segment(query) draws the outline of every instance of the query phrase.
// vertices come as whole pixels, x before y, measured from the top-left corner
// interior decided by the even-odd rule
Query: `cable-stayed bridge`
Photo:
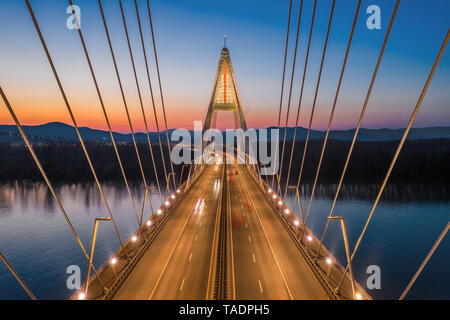
[[[149,195],[151,188],[143,168],[143,159],[138,148],[120,73],[103,8],[103,1],[97,0],[102,22],[133,143],[145,192],[142,203],[136,203],[130,190],[129,183],[114,137],[107,108],[101,91],[82,29],[76,29],[109,133],[117,162],[132,205],[129,211],[135,216],[139,227],[127,240],[122,237],[116,224],[113,213],[79,129],[76,118],[30,1],[25,0],[29,15],[46,57],[108,215],[95,220],[90,248],[81,242],[64,207],[21,125],[7,96],[7,89],[0,87],[1,96],[52,195],[88,262],[86,281],[72,299],[345,299],[371,299],[370,295],[354,279],[352,265],[357,263],[355,256],[426,94],[449,40],[449,30],[445,30],[443,41],[414,107],[407,126],[380,186],[379,191],[355,246],[350,248],[344,218],[334,215],[334,208],[338,198],[372,91],[395,20],[400,1],[396,1],[377,59],[342,173],[338,178],[338,186],[322,235],[314,235],[308,227],[312,204],[347,64],[353,36],[361,9],[361,1],[355,1],[355,11],[325,136],[308,204],[301,204],[303,166],[308,149],[308,144],[336,2],[332,2],[317,80],[304,150],[295,152],[295,139],[289,144],[285,130],[282,138],[276,140],[275,159],[280,169],[269,176],[259,160],[254,158],[245,147],[228,154],[214,147],[211,151],[182,166],[181,177],[177,177],[174,169],[156,45],[149,0],[146,14],[141,13],[135,0],[136,18],[139,28],[139,37],[152,104],[152,116],[157,128],[157,140],[162,168],[157,168],[148,124],[135,63],[135,53],[131,45],[122,3],[118,1],[130,59],[156,181],[156,187],[162,206],[153,208]],[[229,51],[224,43],[220,57],[203,132],[215,127],[218,111],[234,112],[236,128],[248,130]],[[303,5],[301,0],[299,8],[291,75],[289,80],[286,119],[282,120],[282,113],[292,6],[290,1],[280,100],[277,126],[287,127],[290,114],[294,78]],[[98,269],[92,264],[99,223],[112,223],[121,247]],[[149,68],[149,58],[141,23],[144,16],[149,22],[154,59],[155,59],[165,134],[160,129],[158,115]],[[338,261],[323,244],[329,223],[339,223],[343,236],[337,240],[345,243],[347,261]],[[317,0],[314,1],[295,124],[297,130],[308,66],[311,40],[314,29]],[[400,298],[404,298],[449,229],[448,223]],[[3,261],[32,299],[36,298],[4,255],[0,255]],[[285,203],[288,189],[295,190],[300,216]],[[294,160],[301,163],[299,177],[292,177],[291,167]],[[144,218],[147,206],[152,210],[150,217]],[[75,24],[78,20],[74,9]],[[188,174],[183,175],[186,166]]]

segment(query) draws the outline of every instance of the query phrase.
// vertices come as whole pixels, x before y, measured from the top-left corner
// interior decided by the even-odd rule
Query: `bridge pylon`
[[[221,52],[215,78],[214,84],[208,109],[203,129],[203,133],[206,129],[215,128],[216,124],[217,114],[218,111],[229,111],[234,113],[235,125],[235,129],[240,129],[247,130],[247,127],[243,113],[240,98],[228,48],[224,46]]]

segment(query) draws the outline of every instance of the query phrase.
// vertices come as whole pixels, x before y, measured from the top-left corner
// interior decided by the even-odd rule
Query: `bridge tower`
[[[240,128],[246,131],[247,127],[243,114],[242,107],[232,66],[230,55],[225,43],[221,52],[218,65],[213,88],[209,105],[203,129],[203,133],[206,129],[215,128],[216,125],[217,111],[229,111],[234,112],[235,126],[236,129]]]

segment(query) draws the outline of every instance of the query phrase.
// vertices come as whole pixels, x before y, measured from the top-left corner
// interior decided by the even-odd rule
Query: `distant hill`
[[[399,140],[402,136],[404,132],[405,128],[395,129],[384,128],[378,129],[372,129],[360,128],[358,135],[358,141],[386,141]],[[408,136],[408,140],[436,139],[437,138],[450,138],[450,127],[427,127],[423,128],[412,128]],[[346,140],[352,140],[356,129],[351,129],[347,130],[330,130],[329,139],[348,141]],[[299,126],[296,133],[296,140],[305,140],[307,135],[307,129]],[[310,130],[310,139],[323,139],[326,133],[325,131]],[[288,127],[286,133],[287,140],[293,140],[295,127]],[[284,132],[284,128],[280,128],[280,139],[283,139]]]
[[[42,143],[54,141],[64,141],[69,142],[78,140],[75,130],[72,126],[58,122],[53,122],[42,125],[28,126],[23,126],[24,131],[32,142],[37,143]],[[390,129],[386,128],[378,129],[369,129],[361,128],[358,137],[358,141],[384,141],[399,140],[405,129]],[[412,128],[407,139],[412,140],[444,138],[450,138],[450,127],[428,127],[424,128]],[[108,131],[93,129],[86,127],[80,127],[79,130],[84,140],[91,142],[110,142],[110,136]],[[0,142],[4,142],[21,143],[22,139],[15,125],[0,125]],[[330,131],[330,139],[346,141],[351,140],[356,129],[348,130],[334,130]],[[115,132],[113,133],[115,140],[119,143],[132,142],[131,134],[124,134]],[[296,134],[296,140],[301,141],[306,139],[307,133],[307,129],[298,126]],[[310,139],[323,139],[325,136],[325,131],[310,130]],[[146,142],[147,138],[145,133],[139,132],[135,134],[137,142]],[[286,133],[287,140],[293,140],[295,127],[288,127]],[[150,136],[152,143],[157,141],[157,132],[150,132]],[[283,140],[284,132],[284,128],[280,128],[279,138]],[[163,130],[162,137],[165,141],[165,133]],[[169,129],[169,136],[173,130]],[[275,128],[270,126],[268,129]],[[269,133],[267,138],[270,139]]]
[[[65,141],[79,141],[74,127],[60,122],[52,122],[43,125],[27,126],[21,126],[31,141],[36,142]],[[84,140],[92,142],[111,142],[109,131],[98,130],[87,127],[79,127],[79,130]],[[22,139],[15,125],[0,125],[0,142],[21,142]],[[131,134],[125,134],[113,132],[113,135],[117,143],[126,142],[131,142],[132,138]],[[145,133],[138,132],[134,135],[138,142],[147,142],[147,137]],[[153,142],[157,140],[157,132],[151,132],[150,137]],[[165,131],[161,133],[165,135]]]

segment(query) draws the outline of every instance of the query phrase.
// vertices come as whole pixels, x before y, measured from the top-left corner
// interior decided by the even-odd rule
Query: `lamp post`
[[[186,164],[183,164],[182,167],[182,169],[180,177],[179,186],[181,186],[182,182],[182,180],[185,166],[186,167],[191,165],[189,164],[190,165]]]
[[[172,174],[175,178],[175,173],[173,172],[169,173],[168,174],[166,177],[166,185],[165,198],[166,200],[167,196],[169,190],[170,184],[170,177]],[[176,189],[176,185],[174,185],[175,190]]]
[[[340,220],[341,224],[341,227],[344,241],[346,254],[350,275],[351,284],[352,288],[353,298],[356,299],[356,295],[355,288],[353,272],[350,255],[348,240],[345,224],[344,218],[342,217],[328,217],[329,220]]]
[[[302,208],[301,204],[300,195],[299,191],[297,186],[288,186],[289,189],[295,189],[296,191],[296,196],[298,203],[301,216],[302,224],[303,228],[304,226],[304,220]],[[285,197],[286,199],[286,196]]]
[[[88,267],[87,270],[86,282],[85,287],[85,296],[87,296],[88,288],[89,284],[89,280],[94,251],[95,247],[96,239],[98,228],[98,223],[101,221],[111,221],[111,217],[101,217],[95,219],[92,237],[90,250]]]

